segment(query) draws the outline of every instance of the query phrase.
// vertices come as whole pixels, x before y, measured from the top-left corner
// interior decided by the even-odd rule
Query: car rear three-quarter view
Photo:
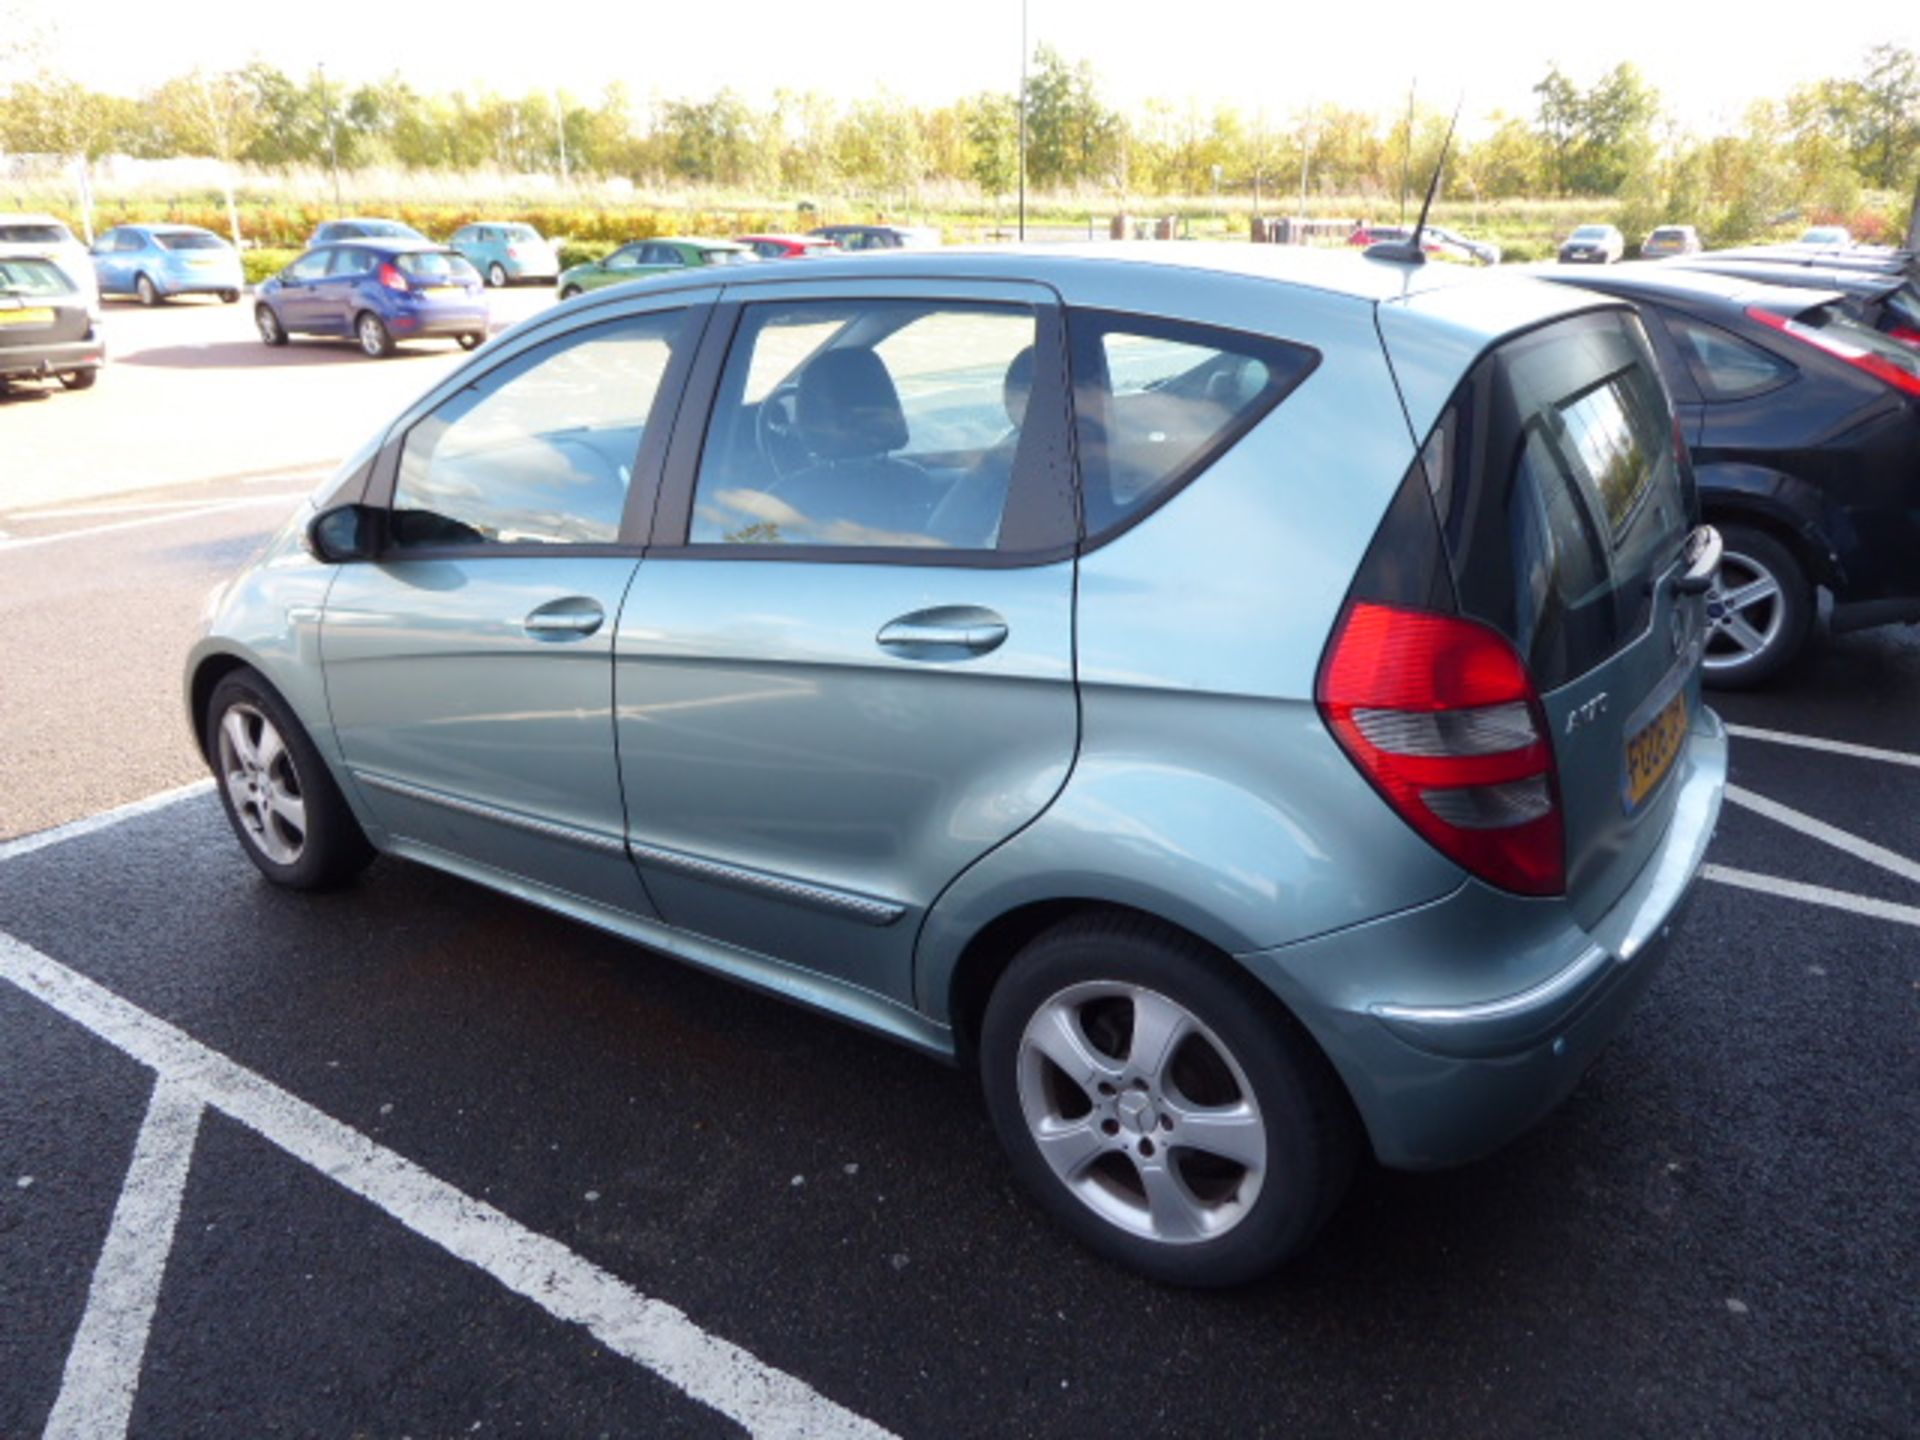
[[[402,417],[218,603],[187,674],[193,719],[247,853],[266,876],[297,888],[344,880],[375,848],[452,871],[977,1068],[992,1121],[1024,1184],[1082,1241],[1148,1274],[1184,1284],[1236,1284],[1298,1253],[1334,1209],[1361,1154],[1403,1169],[1456,1165],[1499,1147],[1563,1099],[1645,990],[1718,818],[1726,742],[1699,692],[1705,597],[1719,557],[1645,333],[1629,306],[1540,283],[1380,260],[1201,245],[833,259],[669,277],[588,295],[504,337]]]

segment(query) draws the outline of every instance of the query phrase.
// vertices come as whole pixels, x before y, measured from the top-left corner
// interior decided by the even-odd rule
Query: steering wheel
[[[754,433],[756,448],[776,480],[784,480],[814,462],[814,458],[802,435],[797,419],[797,382],[787,381],[775,387],[760,402],[755,412]]]

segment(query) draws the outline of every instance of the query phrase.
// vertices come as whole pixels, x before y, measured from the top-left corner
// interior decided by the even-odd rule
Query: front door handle
[[[1009,630],[1001,615],[979,606],[942,606],[903,615],[883,626],[875,637],[881,647],[904,658],[934,661],[960,659],[986,654],[999,647],[1006,640]]]
[[[605,612],[597,602],[585,597],[569,597],[540,606],[524,619],[523,628],[527,634],[542,640],[564,640],[584,638],[595,633],[605,621]]]

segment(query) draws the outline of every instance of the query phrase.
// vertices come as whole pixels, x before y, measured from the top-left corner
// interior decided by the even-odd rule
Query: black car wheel
[[[91,368],[61,373],[58,378],[61,385],[70,392],[84,390],[94,387],[98,377],[98,370]]]
[[[485,337],[478,332],[460,334],[457,338],[458,343],[463,350],[471,351],[483,343]]]
[[[393,353],[395,344],[391,333],[380,318],[371,312],[362,312],[357,318],[355,324],[355,335],[364,354],[371,358],[383,358]]]
[[[270,346],[282,346],[288,343],[288,335],[276,313],[269,305],[262,303],[256,306],[255,317],[257,329],[263,342]]]
[[[568,300],[577,296],[582,293],[579,287],[570,285],[561,289],[559,298],[563,301]]]
[[[313,890],[342,885],[372,860],[373,850],[314,745],[286,703],[254,671],[241,669],[220,680],[212,692],[203,721],[204,744],[228,818],[248,857],[267,878],[290,889]]]
[[[1704,683],[1720,689],[1739,689],[1758,685],[1778,674],[1798,654],[1806,639],[1814,612],[1813,588],[1798,560],[1785,545],[1768,533],[1745,525],[1727,524],[1719,527],[1724,546],[1720,570],[1708,594],[1708,634],[1704,662]]]
[[[1347,1097],[1323,1056],[1273,997],[1198,941],[1144,917],[1114,914],[1067,921],[1028,943],[995,987],[982,1026],[978,1060],[988,1110],[1020,1180],[1062,1224],[1091,1248],[1159,1280],[1201,1286],[1235,1285],[1267,1272],[1305,1247],[1343,1195],[1356,1159],[1358,1131]]]
[[[219,297],[222,303],[231,305],[237,303],[241,297],[241,292],[237,289],[227,289],[219,292]]]

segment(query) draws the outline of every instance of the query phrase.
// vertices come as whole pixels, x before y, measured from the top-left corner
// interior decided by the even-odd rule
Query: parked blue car
[[[490,311],[478,272],[456,252],[423,240],[348,241],[311,250],[259,288],[254,318],[262,341],[271,346],[285,345],[292,334],[352,337],[369,357],[391,355],[398,341],[434,337],[454,337],[464,349],[473,349],[487,337]]]
[[[516,222],[482,222],[463,227],[450,238],[449,245],[467,258],[486,278],[489,284],[498,288],[517,280],[555,281],[560,271],[557,247],[528,224]]]
[[[98,237],[90,252],[101,295],[135,295],[143,305],[152,306],[181,294],[213,294],[229,305],[238,301],[245,282],[239,253],[227,240],[204,228],[180,225],[122,225]]]

